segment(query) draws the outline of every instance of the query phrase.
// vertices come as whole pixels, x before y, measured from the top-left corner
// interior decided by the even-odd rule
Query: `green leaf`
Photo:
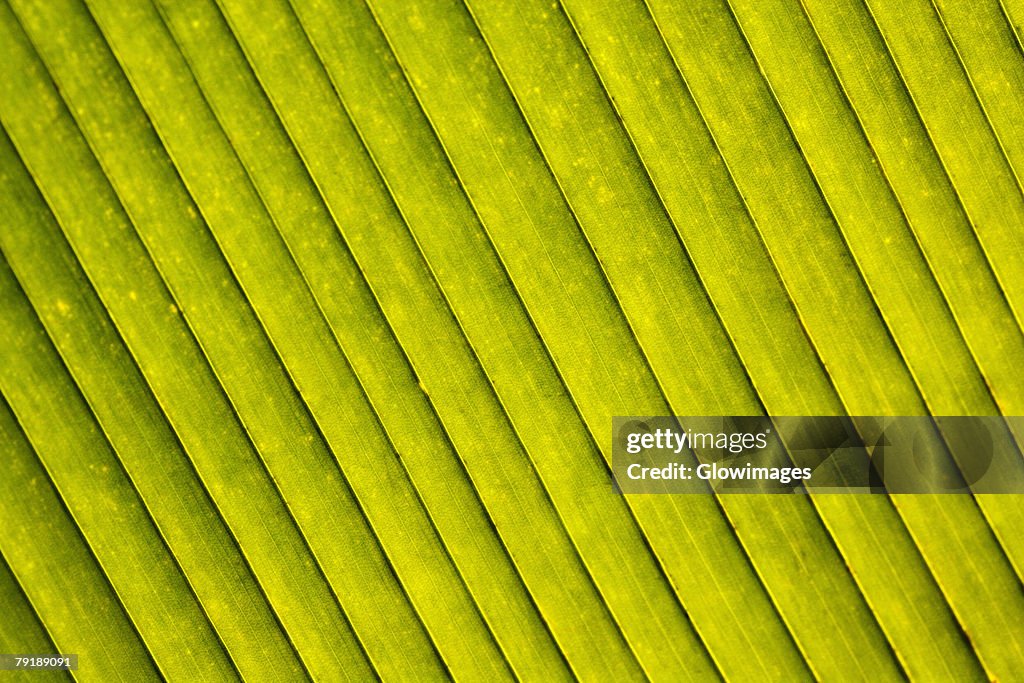
[[[6,653],[58,653],[50,635],[11,569],[6,560],[0,556],[0,601],[5,607],[5,619],[0,622],[0,647]],[[16,680],[44,679],[54,681],[66,681],[70,678],[69,674],[58,672],[29,672],[25,671],[6,674]],[[3,409],[6,414],[5,421],[10,419],[9,406],[4,404]],[[10,446],[10,442],[4,440],[4,447]]]
[[[19,292],[9,269],[5,265],[0,280],[0,294],[3,298],[2,342],[10,354],[0,379],[4,395],[16,406],[26,436],[42,463],[31,462],[31,449],[16,448],[24,460],[26,473],[41,474],[43,465],[55,484],[49,506],[41,505],[32,513],[45,517],[60,514],[64,504],[106,577],[99,575],[98,583],[109,579],[128,615],[157,664],[166,676],[230,678],[234,675],[232,664],[155,523],[120,464],[108,440],[64,369],[27,301]],[[11,495],[11,505],[36,507],[25,479],[8,482],[8,486],[22,485],[23,493]],[[68,303],[58,299],[56,305],[64,315],[75,315]],[[24,519],[19,526],[26,531],[32,530],[32,523]],[[73,525],[64,525],[67,534],[77,533]],[[173,629],[163,628],[168,621],[180,627]]]
[[[0,651],[81,654],[76,679],[293,680],[839,679],[1012,680],[1023,660],[1024,511],[1017,496],[617,495],[610,477],[613,415],[935,415],[935,430],[924,445],[936,457],[962,461],[971,445],[947,440],[945,415],[1019,415],[1024,402],[1021,97],[1024,93],[1021,0],[876,2],[806,0],[562,1],[4,0],[0,15],[0,425]],[[993,437],[1007,486],[1024,486],[1023,422]]]
[[[121,667],[129,667],[139,675],[154,677],[158,674],[149,653],[113,588],[52,480],[5,400],[0,408],[0,430],[5,458],[5,475],[2,479],[3,493],[0,497],[4,520],[3,555],[61,653],[86,653],[91,662],[89,677],[95,680],[118,680]],[[37,542],[38,537],[47,539],[45,546]]]
[[[122,464],[153,515],[200,601],[243,675],[262,670],[282,677],[299,673],[301,667],[251,571],[204,484],[190,462],[108,316],[73,257],[30,177],[20,166],[4,134],[1,146],[6,169],[0,206],[23,229],[3,234],[0,244],[15,268],[21,269],[21,284],[74,376]],[[13,291],[18,285],[6,269],[3,283]],[[223,585],[233,585],[232,592],[224,592]]]

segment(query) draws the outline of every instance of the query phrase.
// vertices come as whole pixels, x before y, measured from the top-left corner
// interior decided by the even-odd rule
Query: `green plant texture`
[[[613,415],[1024,415],[1024,0],[0,0],[0,653],[79,654],[78,670],[0,674],[13,680],[148,681],[454,680],[1014,681],[1024,672],[1024,505],[1017,495],[617,495],[610,476]]]

